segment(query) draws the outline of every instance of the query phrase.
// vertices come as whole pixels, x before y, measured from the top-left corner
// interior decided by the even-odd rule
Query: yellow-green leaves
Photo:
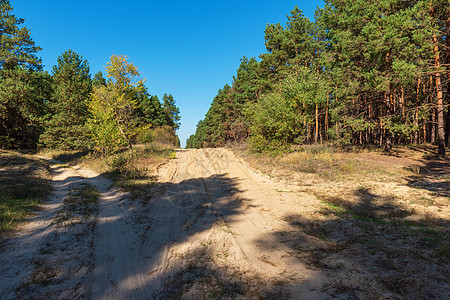
[[[93,148],[98,154],[105,155],[115,152],[122,146],[124,145],[124,140],[119,130],[115,119],[114,98],[114,94],[104,86],[94,88],[89,105],[89,109],[91,113],[91,118],[88,120],[87,125],[91,133],[91,139],[93,143]]]
[[[119,88],[126,88],[132,86],[138,86],[145,81],[139,79],[140,74],[138,71],[137,67],[127,61],[128,57],[123,55],[112,55],[109,62],[107,63],[106,70],[107,75],[111,80],[114,87]]]
[[[135,94],[143,85],[143,80],[139,80],[139,73],[136,66],[128,62],[126,56],[121,56],[113,55],[107,65],[106,70],[108,81],[106,86],[101,85],[95,88],[90,101],[89,108],[92,116],[88,123],[94,145],[93,146],[96,152],[102,155],[107,155],[116,151],[121,147],[128,144],[131,149],[132,141],[138,132],[134,116],[134,111],[138,105],[136,101]]]

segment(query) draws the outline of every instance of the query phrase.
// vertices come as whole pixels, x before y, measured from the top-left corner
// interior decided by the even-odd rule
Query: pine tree
[[[176,106],[175,101],[172,95],[168,94],[170,95],[164,94],[162,107],[165,115],[165,124],[163,125],[167,125],[171,127],[175,130],[179,129],[180,123],[180,118],[181,120],[179,108]]]
[[[71,50],[67,50],[58,57],[58,64],[53,67],[53,95],[50,104],[52,115],[50,119],[46,124],[46,128],[40,139],[43,146],[54,149],[69,150],[76,150],[83,149],[88,147],[87,142],[88,139],[86,130],[84,126],[88,116],[88,102],[92,88],[92,83],[90,77],[90,70],[87,60],[83,60],[83,57]]]
[[[102,86],[106,86],[107,83],[105,78],[103,77],[103,73],[100,71],[98,71],[94,76],[92,80],[92,85],[96,87]]]
[[[20,26],[24,23],[24,19],[18,18],[12,14],[13,9],[9,0],[0,0],[0,69],[13,69],[18,66],[34,69],[41,69],[41,61],[35,54],[42,49],[35,45],[29,34],[29,30],[24,26]]]
[[[41,48],[37,46],[31,38],[28,29],[23,25],[24,19],[17,18],[12,12],[13,8],[8,0],[0,0],[0,147],[5,148],[35,147],[42,125],[41,119],[46,112],[45,100],[49,97],[49,75],[41,71],[41,60],[35,55]]]
[[[139,126],[148,125],[155,127],[166,125],[166,116],[158,97],[155,95],[150,95],[146,86],[141,85],[136,92],[136,100],[138,105],[135,111],[136,119],[139,125]]]

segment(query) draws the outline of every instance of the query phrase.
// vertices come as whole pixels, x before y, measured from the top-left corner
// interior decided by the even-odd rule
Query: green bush
[[[147,127],[141,128],[137,136],[136,141],[139,144],[143,144],[156,143],[174,146],[179,147],[180,143],[178,136],[175,134],[175,130],[170,126],[163,126],[154,128]]]
[[[147,125],[140,128],[139,127],[138,133],[136,137],[136,143],[141,144],[148,144],[152,142],[153,142],[153,136],[154,138],[153,130],[151,127],[151,125]]]
[[[278,156],[286,153],[291,152],[291,145],[283,141],[277,140],[273,140],[269,141],[260,135],[254,135],[249,137],[250,145],[253,152],[269,154],[268,155],[272,156]]]
[[[161,126],[163,127],[158,127],[152,130],[152,141],[155,143],[159,143],[163,144],[177,146],[177,148],[180,144],[180,142],[176,134],[175,135],[175,130],[170,126]]]

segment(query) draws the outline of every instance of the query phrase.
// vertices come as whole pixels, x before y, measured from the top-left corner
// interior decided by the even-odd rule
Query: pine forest
[[[337,145],[379,145],[389,151],[394,144],[438,143],[440,156],[445,156],[445,146],[448,142],[450,122],[448,108],[450,96],[450,6],[448,0],[428,1],[365,1],[329,0],[324,7],[316,10],[314,21],[309,20],[297,6],[287,18],[287,24],[268,24],[265,31],[265,44],[267,51],[258,58],[242,58],[231,85],[226,84],[218,93],[204,119],[198,123],[196,132],[187,140],[187,146],[194,148],[223,146],[228,142],[248,140],[256,152],[286,151],[293,145],[317,143],[329,143]]]

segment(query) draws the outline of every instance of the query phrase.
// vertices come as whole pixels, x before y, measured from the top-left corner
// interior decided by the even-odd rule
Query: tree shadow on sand
[[[121,238],[129,234],[134,235],[129,244],[122,244],[123,250],[118,255],[128,257],[129,266],[123,269],[118,265],[120,258],[114,257],[108,249],[104,254],[96,252],[96,268],[89,277],[79,277],[79,281],[91,287],[85,295],[95,298],[116,297],[139,299],[193,299],[226,298],[286,299],[290,296],[288,290],[291,285],[302,286],[315,278],[287,281],[267,277],[254,271],[246,258],[247,253],[241,253],[231,229],[236,217],[253,205],[251,201],[242,197],[238,179],[221,174],[202,178],[187,179],[177,183],[167,183],[156,187],[148,181],[139,182],[141,190],[148,190],[147,196],[132,200],[127,196],[105,203],[115,209],[112,214],[96,225],[96,232],[104,232],[103,228],[117,227],[123,236],[111,236],[111,247],[119,243]],[[357,202],[339,198],[324,199],[320,212],[313,215],[302,213],[300,208],[285,216],[286,230],[267,233],[276,243],[268,243],[257,236],[247,238],[259,247],[267,247],[267,253],[281,246],[290,248],[289,255],[294,256],[307,267],[328,279],[318,292],[321,296],[346,299],[383,298],[446,298],[450,296],[448,281],[449,275],[449,257],[448,222],[431,218],[417,222],[406,218],[413,212],[399,204],[391,198],[378,195],[362,187],[354,192]],[[61,278],[51,278],[47,283],[63,286]],[[117,266],[119,272],[109,273]],[[102,178],[92,178],[94,184]],[[94,245],[99,237],[95,232]]]
[[[290,224],[290,230],[273,233],[283,242],[294,250],[298,258],[311,268],[319,271],[327,277],[329,282],[321,289],[332,297],[346,299],[371,299],[392,298],[425,299],[448,299],[450,292],[448,281],[449,275],[449,241],[448,237],[449,222],[432,218],[420,221],[408,221],[408,217],[412,212],[386,197],[379,196],[364,188],[354,191],[357,201],[351,201],[341,198],[331,198],[324,200],[320,211],[313,216],[300,213],[293,213],[285,216],[285,220]]]
[[[227,225],[233,222],[233,217],[252,204],[247,200],[237,196],[241,191],[237,188],[238,181],[223,174],[202,178],[188,179],[178,183],[168,183],[155,187],[147,183],[149,190],[153,187],[147,198],[143,197],[131,201],[132,205],[126,209],[130,211],[121,218],[111,218],[122,227],[131,217],[134,221],[135,235],[140,238],[137,252],[123,255],[138,255],[139,266],[129,272],[124,272],[112,279],[117,287],[133,278],[140,277],[140,283],[131,289],[122,290],[122,295],[127,298],[144,299],[178,299],[182,297],[196,299],[236,297],[255,298],[285,298],[286,294],[280,282],[268,282],[258,274],[250,271],[248,266],[238,266],[241,262],[245,264],[245,259],[235,246],[233,234]],[[103,290],[93,290],[93,296],[104,297],[111,295],[111,287],[107,287]],[[107,268],[99,268],[96,277],[109,277],[101,272],[107,272]],[[228,263],[229,259],[237,261],[233,268]]]
[[[450,197],[450,160],[440,160],[432,158],[428,159],[424,159],[420,160],[420,164],[415,164],[409,167],[413,174],[407,178],[408,182],[408,186],[421,189],[427,190],[431,192],[437,196],[446,197]]]

